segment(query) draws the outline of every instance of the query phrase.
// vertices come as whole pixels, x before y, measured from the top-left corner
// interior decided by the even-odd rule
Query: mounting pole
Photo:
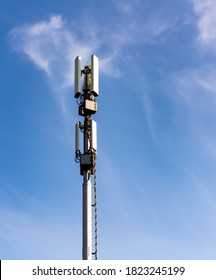
[[[91,260],[92,258],[92,206],[92,198],[91,200],[92,194],[92,187],[90,179],[90,175],[88,170],[84,171],[83,172],[83,183],[82,187],[83,187],[82,193],[83,221],[83,245],[82,252],[83,260]],[[84,154],[87,154],[90,146],[88,135],[87,118],[85,118],[84,123]]]
[[[82,197],[83,203],[83,239],[82,241],[83,245],[82,252],[82,256],[83,260],[91,260],[92,258],[92,208],[91,210],[92,205],[91,201],[92,191],[92,187],[91,182],[89,178],[88,172],[85,171],[83,177],[83,191],[82,189],[83,195],[83,199]]]
[[[96,164],[97,142],[97,135],[96,122],[92,120],[91,115],[97,113],[97,103],[95,99],[99,94],[98,91],[98,59],[95,55],[91,55],[91,65],[85,66],[83,70],[81,70],[81,58],[79,55],[75,60],[75,77],[74,96],[77,100],[79,105],[78,112],[80,116],[84,117],[84,123],[82,124],[78,121],[75,126],[75,161],[80,163],[80,173],[83,177],[82,192],[82,254],[82,260],[91,260],[93,254],[97,260],[97,216],[96,193]],[[94,225],[95,241],[94,243],[96,251],[92,252],[92,207],[95,207]],[[92,206],[92,192],[91,175],[94,175],[94,203]],[[80,132],[83,132],[83,154],[80,150]],[[81,76],[84,76],[83,88],[81,90]]]

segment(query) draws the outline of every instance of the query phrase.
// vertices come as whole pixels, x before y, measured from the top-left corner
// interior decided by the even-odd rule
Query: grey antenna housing
[[[74,84],[74,96],[75,98],[79,98],[82,93],[81,84],[81,57],[79,56],[77,56],[75,60],[75,70],[74,75],[75,79]]]
[[[99,61],[97,57],[98,56],[92,55],[91,58],[91,91],[92,93],[96,98],[99,94]]]
[[[97,123],[93,120],[91,120],[91,141],[90,143],[91,147],[95,153],[96,155],[97,151]]]

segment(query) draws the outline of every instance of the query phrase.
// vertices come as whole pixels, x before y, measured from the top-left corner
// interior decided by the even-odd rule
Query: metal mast
[[[78,106],[78,114],[84,118],[83,124],[78,121],[75,126],[75,161],[80,163],[80,173],[83,177],[82,192],[82,260],[91,260],[93,254],[97,260],[97,212],[96,189],[96,164],[97,142],[97,129],[96,122],[92,120],[91,115],[97,113],[97,105],[96,98],[99,94],[98,90],[99,78],[99,66],[98,59],[95,55],[91,55],[91,65],[84,66],[84,69],[81,69],[81,57],[77,56],[75,60],[75,77],[74,96],[77,100]],[[92,207],[94,207],[94,235],[95,239],[94,244],[94,253],[92,250]],[[94,175],[94,202],[92,205],[92,192],[91,175]],[[80,132],[83,132],[83,153],[81,153],[80,146]],[[81,89],[81,76],[84,77],[83,87]]]

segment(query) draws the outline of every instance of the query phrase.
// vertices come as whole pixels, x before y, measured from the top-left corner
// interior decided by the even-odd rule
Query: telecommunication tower
[[[81,57],[77,56],[75,60],[75,73],[74,96],[77,100],[78,106],[78,114],[84,118],[83,123],[79,121],[75,124],[75,161],[80,163],[80,175],[83,176],[82,193],[82,260],[91,260],[93,255],[97,261],[97,209],[96,186],[96,164],[97,142],[97,125],[91,116],[97,112],[97,105],[96,98],[99,94],[99,60],[95,55],[91,55],[91,65],[84,66],[82,70],[81,61]],[[80,150],[80,136],[82,132],[83,138],[83,151]],[[91,176],[93,175],[94,179],[94,192],[92,192]],[[94,253],[92,249],[93,234],[94,236]],[[94,216],[92,219],[92,208],[94,208]],[[83,86],[80,84],[83,76]],[[94,226],[91,221],[94,220]],[[93,232],[93,227],[94,227],[94,235]]]

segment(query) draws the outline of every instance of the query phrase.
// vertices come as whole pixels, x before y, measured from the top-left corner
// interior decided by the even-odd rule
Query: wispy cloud
[[[86,29],[86,22],[84,23],[78,18],[76,24],[67,20],[60,14],[50,16],[47,20],[39,21],[31,24],[27,23],[14,27],[9,33],[10,44],[13,50],[24,55],[35,65],[47,75],[65,116],[70,119],[70,114],[67,107],[67,90],[73,86],[74,80],[74,59],[77,55],[81,55],[83,64],[88,64],[91,54],[96,53],[100,59],[100,72],[115,77],[119,77],[123,69],[129,66],[134,59],[132,54],[133,50],[128,48],[143,44],[159,44],[164,41],[163,35],[175,27],[176,22],[157,14],[143,17],[142,9],[138,9],[142,3],[138,0],[131,5],[130,1],[118,1],[113,4],[114,13],[111,13],[109,21],[105,20],[97,21],[94,16],[89,16],[88,10],[88,19],[89,25]],[[79,28],[75,28],[78,24]],[[134,16],[135,11],[137,16]]]
[[[10,41],[13,49],[18,52],[24,54],[36,65],[45,72],[55,85],[59,87],[70,87],[73,83],[73,72],[74,58],[78,55],[82,56],[84,63],[89,63],[89,56],[94,52],[99,53],[101,64],[100,70],[105,73],[114,76],[119,75],[119,71],[111,71],[116,68],[117,58],[120,56],[126,45],[147,44],[155,43],[162,34],[171,28],[174,25],[168,20],[157,15],[143,19],[139,10],[135,11],[138,17],[134,18],[134,3],[118,1],[114,4],[118,7],[114,16],[118,15],[118,20],[102,23],[97,21],[90,15],[88,19],[91,23],[87,29],[82,27],[83,23],[79,23],[79,30],[74,28],[69,27],[68,21],[64,20],[62,15],[53,15],[46,21],[41,21],[31,24],[26,24],[14,27],[9,33]],[[139,1],[136,1],[136,7],[139,8]],[[128,12],[133,9],[133,13]]]
[[[216,4],[215,0],[201,1],[203,0],[195,0],[193,1],[194,5],[194,10],[198,17],[198,26],[199,34],[198,38],[203,47],[205,47],[209,48],[215,52],[216,42],[216,31],[215,27],[216,23]]]
[[[139,0],[135,0],[132,2],[128,0],[116,0],[118,1],[112,0],[113,4],[116,6],[120,13],[126,14],[127,15],[132,13],[136,10],[138,3],[139,5]]]
[[[76,35],[68,29],[61,15],[52,15],[48,21],[43,21],[32,24],[26,24],[22,26],[16,27],[10,31],[9,35],[11,40],[11,44],[15,51],[25,54],[34,64],[46,73],[51,80],[53,84],[59,88],[73,86],[73,73],[74,59],[78,54],[82,55],[85,61],[95,47],[92,41],[90,45],[82,44],[82,41],[76,39]]]
[[[215,77],[216,73],[215,69],[212,64],[195,69],[188,69],[178,72],[178,74],[175,73],[174,77],[177,87],[178,96],[185,104],[189,105],[191,109],[196,110],[200,110],[204,109],[206,113],[211,113],[205,110],[205,104],[207,103],[211,104],[216,102],[216,84]]]
[[[89,63],[90,56],[97,48],[97,42],[93,40],[88,40],[88,45],[81,39],[77,39],[77,34],[68,28],[66,22],[61,15],[53,15],[46,21],[40,21],[33,24],[26,24],[13,28],[9,33],[10,44],[15,51],[24,55],[35,65],[46,74],[49,79],[53,91],[57,100],[57,102],[60,106],[64,116],[67,119],[71,119],[71,114],[68,109],[68,93],[67,89],[72,88],[74,81],[74,59],[77,55],[81,55],[84,63]]]
[[[190,154],[194,149],[194,153],[196,153],[196,157],[206,161],[206,163],[216,159],[214,145],[216,137],[215,120],[216,122],[216,85],[215,78],[216,72],[213,64],[211,65],[200,66],[199,68],[186,69],[173,73],[172,74],[168,82],[169,86],[169,90],[167,92],[172,103],[173,108],[176,108],[174,116],[178,121],[178,125],[184,129],[185,136],[184,137],[188,142],[187,147],[191,142]]]
[[[175,112],[181,122],[187,118],[187,122],[184,123],[184,127],[187,127],[190,132],[191,141],[199,145],[200,150],[199,151],[206,156],[209,160],[214,158],[215,152],[213,145],[216,138],[216,130],[214,125],[216,118],[215,108],[216,106],[216,82],[215,78],[216,74],[216,63],[214,58],[216,47],[216,33],[215,29],[216,19],[216,2],[213,0],[204,1],[200,0],[191,0],[192,6],[196,17],[193,18],[193,22],[197,28],[197,33],[193,43],[196,50],[193,55],[193,58],[196,62],[196,66],[192,67],[183,68],[177,71],[171,73],[167,82],[170,88],[166,91],[169,94],[170,100],[174,102],[173,104],[177,109]]]

